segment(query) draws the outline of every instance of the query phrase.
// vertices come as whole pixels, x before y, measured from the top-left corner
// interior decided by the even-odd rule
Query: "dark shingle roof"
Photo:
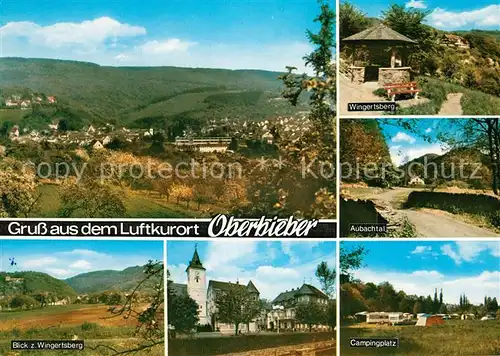
[[[173,283],[169,286],[171,286],[171,288],[176,295],[181,296],[188,295],[187,286],[186,284]]]
[[[300,289],[298,290],[298,294],[301,295],[314,295],[321,298],[328,298],[328,296],[320,290],[317,288],[311,285],[307,284],[304,283]]]
[[[251,280],[250,280],[247,286],[248,290],[253,293],[259,293],[258,289],[255,286]]]
[[[328,296],[324,293],[315,287],[311,285],[304,283],[300,288],[294,289],[290,291],[283,292],[278,295],[271,303],[274,304],[289,300],[301,295],[313,295],[322,298],[328,298]]]
[[[381,23],[355,34],[343,39],[344,42],[373,42],[377,41],[396,42],[400,42],[415,43],[417,42],[397,32]]]
[[[250,281],[248,285],[246,286],[242,284],[236,283],[218,281],[210,280],[209,283],[209,288],[211,287],[214,289],[223,290],[223,291],[227,290],[231,287],[234,286],[248,289],[249,292],[258,293],[260,293],[259,292],[253,283]]]
[[[201,260],[198,254],[197,249],[195,246],[195,250],[192,258],[189,264],[188,269],[189,267],[194,268],[201,269],[205,270],[201,262]]]

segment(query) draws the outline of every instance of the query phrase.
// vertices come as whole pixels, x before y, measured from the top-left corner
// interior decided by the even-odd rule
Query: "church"
[[[233,324],[222,323],[217,320],[217,313],[216,298],[219,293],[224,293],[229,287],[246,288],[252,297],[258,300],[261,294],[251,280],[246,286],[238,283],[235,283],[210,280],[207,288],[207,279],[206,270],[201,262],[196,246],[195,250],[186,270],[187,276],[187,284],[172,283],[172,287],[175,293],[179,295],[189,295],[198,305],[199,326],[210,325],[213,331],[218,331],[224,334],[234,333],[235,328]],[[259,330],[260,320],[256,319],[247,325],[239,325],[240,333],[253,332]]]

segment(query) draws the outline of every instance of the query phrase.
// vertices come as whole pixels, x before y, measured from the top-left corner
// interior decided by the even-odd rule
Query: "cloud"
[[[145,256],[138,254],[108,254],[86,249],[76,249],[72,250],[53,252],[50,256],[46,256],[39,254],[31,254],[15,256],[18,263],[15,271],[35,271],[45,273],[57,278],[67,278],[81,273],[102,270],[122,270],[128,267],[146,264],[151,257]]]
[[[262,298],[273,299],[280,293],[293,288],[299,288],[304,282],[312,284],[319,288],[319,284],[315,275],[317,265],[322,261],[327,261],[330,267],[335,267],[335,244],[330,243],[331,251],[323,249],[312,249],[319,243],[313,242],[292,242],[286,241],[279,244],[274,243],[269,254],[270,243],[254,241],[255,245],[245,241],[238,241],[223,241],[210,243],[206,261],[202,261],[207,273],[207,280],[213,280],[246,284],[251,280],[259,290]],[[186,283],[186,264],[168,265],[168,267],[172,280],[177,283]],[[288,253],[300,259],[292,263]],[[224,262],[214,261],[221,258]],[[297,254],[302,252],[302,256],[297,257]],[[223,249],[218,249],[219,245]]]
[[[363,268],[354,273],[355,277],[364,282],[371,282],[377,284],[388,281],[392,284],[397,291],[402,290],[409,295],[427,296],[434,293],[435,288],[443,288],[443,298],[445,303],[458,303],[460,294],[466,293],[470,301],[476,304],[481,303],[485,295],[500,298],[498,287],[500,279],[500,271],[484,271],[479,274],[471,276],[446,276],[435,270],[418,270],[411,272],[400,272],[373,270],[368,268]]]
[[[481,253],[486,252],[490,254],[495,257],[500,257],[500,243],[493,241],[490,242],[486,241],[480,241],[476,242],[472,241],[468,241],[466,242],[457,242],[455,245],[455,249],[451,244],[447,244],[441,247],[441,252],[445,255],[449,257],[454,260],[457,265],[461,264],[463,262],[473,262]]]
[[[146,34],[146,29],[142,27],[121,23],[109,17],[101,17],[93,20],[88,20],[78,23],[64,22],[56,23],[52,25],[42,26],[32,22],[10,22],[0,28],[0,32],[3,37],[9,37],[26,38],[32,44],[41,45],[49,47],[58,47],[70,45],[78,45],[86,47],[95,47],[103,44],[106,40],[111,39],[115,41],[121,37],[133,37]]]
[[[424,2],[423,0],[411,0],[405,4],[405,7],[408,8],[414,8],[423,9],[427,8],[427,6]]]
[[[39,257],[41,258],[29,259],[24,261],[19,265],[21,266],[28,269],[46,267],[47,265],[51,265],[55,264],[58,260],[56,258],[52,257]]]
[[[458,12],[448,11],[437,7],[428,17],[429,24],[441,29],[454,29],[466,27],[477,28],[498,26],[500,22],[500,5],[490,5],[477,10]]]
[[[416,139],[409,135],[403,132],[398,132],[392,139],[391,141],[394,142],[406,142],[412,144],[416,142]]]
[[[392,161],[396,166],[400,166],[403,162],[403,160],[407,157],[410,161],[423,155],[432,153],[440,155],[444,154],[448,149],[439,144],[426,144],[421,146],[411,146],[410,148],[406,148],[398,146],[394,146],[390,147],[390,153]],[[397,149],[394,148],[397,147]]]
[[[76,269],[90,269],[91,265],[91,263],[85,260],[77,260],[77,261],[71,264],[70,267]]]
[[[197,44],[194,42],[183,41],[177,38],[173,38],[161,41],[150,41],[145,43],[139,47],[142,53],[146,54],[161,55],[176,51],[185,51],[192,46]]]
[[[426,129],[425,132],[426,133],[428,133],[432,132],[432,128],[430,127]]]
[[[410,253],[413,254],[419,254],[427,252],[429,252],[433,249],[432,248],[431,246],[416,246],[414,250]]]

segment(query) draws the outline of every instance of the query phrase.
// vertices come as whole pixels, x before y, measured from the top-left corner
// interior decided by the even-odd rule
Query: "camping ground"
[[[445,321],[444,325],[437,325],[426,327],[419,327],[411,325],[401,326],[379,326],[369,325],[365,323],[341,327],[340,333],[341,355],[408,355],[412,356],[423,355],[500,355],[500,319],[486,321],[474,320],[453,320]],[[395,349],[379,348],[368,348],[362,349],[349,347],[349,342],[351,337],[380,338],[399,338],[399,348]]]

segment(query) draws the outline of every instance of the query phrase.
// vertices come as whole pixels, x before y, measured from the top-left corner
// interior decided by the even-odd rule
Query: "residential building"
[[[271,330],[278,330],[276,331],[287,330],[293,331],[300,330],[308,330],[308,325],[302,324],[297,321],[295,315],[296,307],[301,303],[308,303],[312,302],[327,306],[329,299],[327,295],[312,285],[304,283],[301,287],[280,293],[272,302],[273,310],[268,313],[267,318],[267,328]],[[315,327],[318,329],[328,329],[328,326],[324,325],[320,325]]]

